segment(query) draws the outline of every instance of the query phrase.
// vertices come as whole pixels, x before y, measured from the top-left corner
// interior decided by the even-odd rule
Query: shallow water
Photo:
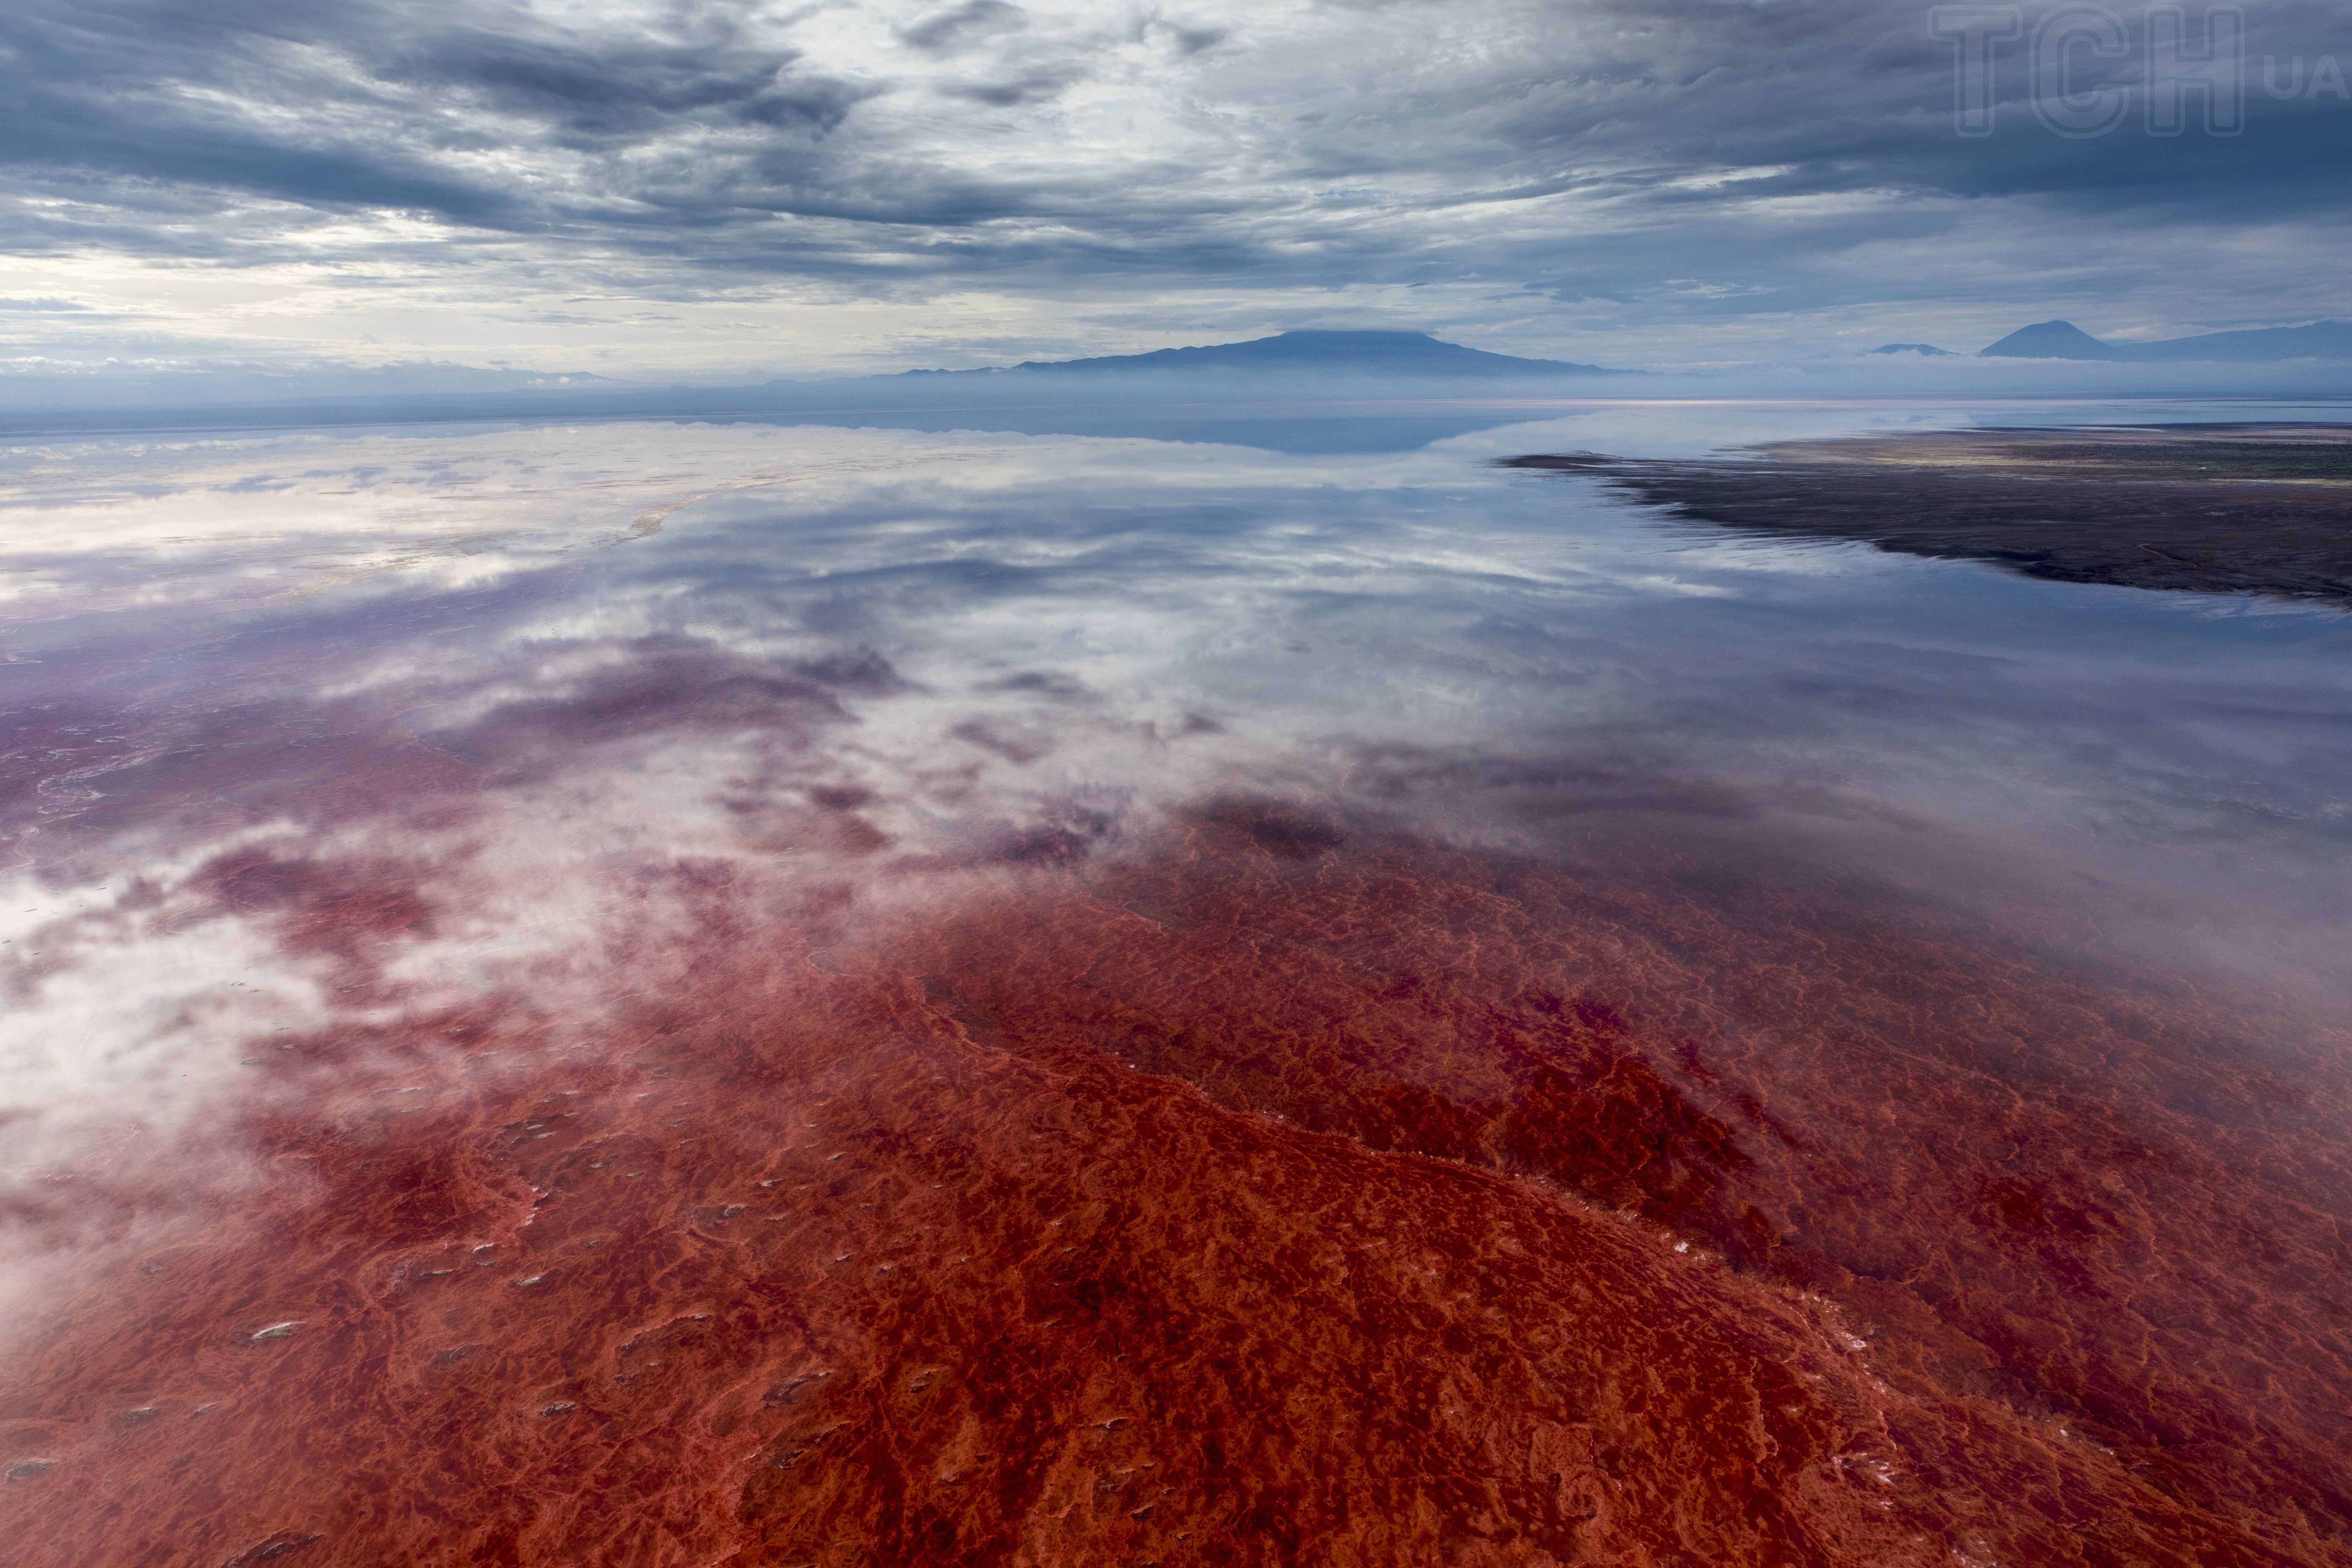
[[[1588,405],[1407,450],[1313,454],[1148,439],[666,424],[286,434],[22,448],[8,457],[0,817],[10,855],[0,1150],[9,1179],[0,1504],[23,1562],[2339,1562],[2352,1541],[2343,969],[2352,806],[2352,626],[2332,610],[2050,583],[1851,547],[1752,542],[1661,519],[1579,478],[1493,468],[1533,450],[1676,457],[1765,438],[1953,424],[2331,416],[2286,405]]]

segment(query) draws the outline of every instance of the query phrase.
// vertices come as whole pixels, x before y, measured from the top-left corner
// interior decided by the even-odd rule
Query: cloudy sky
[[[2147,130],[2148,12],[2074,7],[2052,26],[2071,75],[2041,82],[2096,118],[2103,86],[2124,112],[2105,134],[2064,135],[2033,112],[2033,34],[2053,8],[2027,6],[1994,56],[1992,133],[1963,136],[1955,123],[1955,44],[1932,34],[1927,5],[1874,0],[16,0],[0,14],[0,329],[7,368],[458,364],[661,379],[725,380],[1139,350],[1307,326],[1412,326],[1486,348],[1622,363],[1684,364],[1842,355],[1894,339],[1969,348],[2053,314],[2126,339],[2352,314],[2345,247],[2352,205],[2352,11],[2318,0],[2246,6],[2242,132],[2208,135],[2196,90],[2179,136]],[[2204,42],[2205,10],[2188,7],[2189,45]]]

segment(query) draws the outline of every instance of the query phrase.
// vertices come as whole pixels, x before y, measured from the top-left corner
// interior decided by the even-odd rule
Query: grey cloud
[[[113,184],[107,194],[136,210],[151,195],[121,180],[238,191],[307,205],[420,209],[457,223],[529,231],[576,219],[586,210],[642,195],[613,169],[572,170],[575,189],[561,198],[482,171],[469,154],[646,153],[666,142],[707,143],[737,135],[769,148],[780,137],[818,137],[837,125],[866,89],[797,68],[793,51],[752,46],[726,22],[588,36],[555,32],[519,8],[361,5],[299,11],[251,0],[203,9],[157,3],[95,10],[35,4],[6,23],[7,136],[20,163],[54,180]]]
[[[997,0],[967,0],[964,4],[939,13],[898,32],[898,37],[912,47],[931,51],[942,50],[970,38],[1019,29],[1026,20],[1020,7]]]
[[[1018,79],[1007,82],[954,85],[944,89],[949,96],[996,107],[1013,107],[1057,96],[1077,78],[1077,71],[1066,69],[1033,72]]]
[[[589,49],[564,42],[508,37],[479,29],[467,29],[397,53],[376,68],[380,80],[457,93],[482,110],[545,125],[576,144],[592,146],[639,136],[680,119],[826,129],[837,124],[856,96],[835,82],[793,83],[787,74],[795,58],[787,52],[739,49],[724,38],[690,45]]]
[[[1162,28],[1182,55],[1194,55],[1213,47],[1232,36],[1231,29],[1221,27],[1189,27],[1167,22],[1159,22],[1154,25]]]
[[[2244,271],[2207,284],[2237,289],[2262,271],[2312,314],[2336,312],[2352,102],[2265,95],[2256,68],[2242,136],[2057,138],[2032,121],[2021,45],[2003,54],[1997,134],[1954,134],[1951,51],[1909,0],[1829,0],[1803,6],[1537,0],[1475,8],[1356,4],[1270,19],[1219,0],[1174,13],[1024,10],[999,0],[856,12],[872,37],[849,56],[809,20],[844,13],[769,14],[754,2],[613,5],[573,26],[505,0],[414,4],[20,0],[0,22],[0,117],[20,198],[0,237],[21,251],[96,247],[229,259],[263,258],[327,215],[384,209],[424,215],[467,237],[525,240],[530,265],[560,268],[582,246],[667,268],[678,288],[782,272],[883,288],[926,277],[1042,289],[1080,277],[1147,288],[1199,279],[1243,287],[1483,281],[1705,320],[1868,300],[2135,290],[2186,298],[2180,246]],[[2248,58],[2352,58],[2352,18],[2336,5],[2289,0],[2248,16]],[[2270,235],[2260,265],[2210,237],[2251,223]]]

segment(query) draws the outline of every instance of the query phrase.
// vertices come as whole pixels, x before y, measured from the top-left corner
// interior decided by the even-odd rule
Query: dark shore
[[[1905,554],[1982,561],[2043,580],[2204,593],[2242,593],[2352,605],[2352,425],[2181,425],[2156,426],[1966,431],[1782,443],[1699,461],[1627,459],[1594,454],[1532,455],[1506,460],[1508,467],[1592,472],[1641,501],[1673,508],[1676,516],[1759,535],[1862,542]]]

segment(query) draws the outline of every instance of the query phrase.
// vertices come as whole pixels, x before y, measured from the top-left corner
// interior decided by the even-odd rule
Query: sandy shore
[[[2352,426],[2193,426],[1977,431],[1784,443],[1701,461],[1654,461],[1584,454],[1517,457],[1507,466],[1594,472],[1643,502],[1672,507],[1678,517],[1771,536],[1858,541],[1907,554],[1983,561],[2046,580],[2208,593],[2246,593],[2352,604]]]

